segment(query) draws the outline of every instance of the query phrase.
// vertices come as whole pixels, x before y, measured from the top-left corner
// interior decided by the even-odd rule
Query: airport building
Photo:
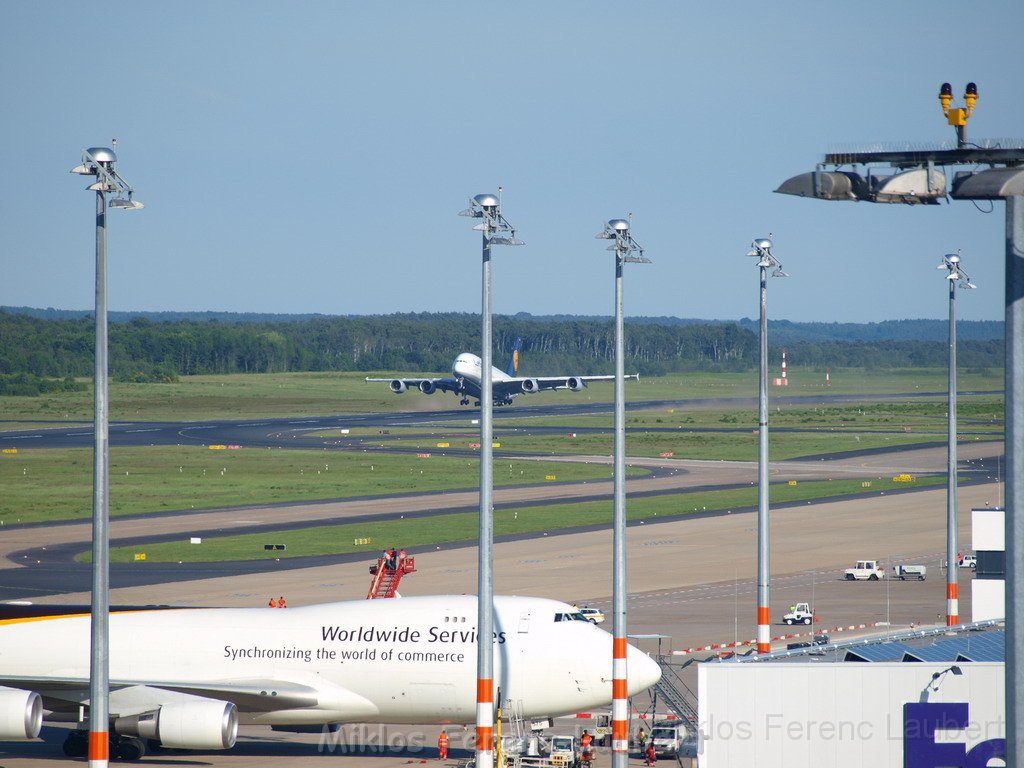
[[[821,768],[864,768],[936,768],[954,766],[969,768],[1000,764],[1005,751],[1004,631],[999,620],[956,627],[894,633],[883,637],[756,655],[739,656],[700,663],[698,670],[698,767],[703,768]]]
[[[1002,618],[1005,614],[1005,533],[1004,510],[1000,508],[972,509],[972,542],[976,555],[975,577],[972,581],[972,620],[976,622],[996,618]]]

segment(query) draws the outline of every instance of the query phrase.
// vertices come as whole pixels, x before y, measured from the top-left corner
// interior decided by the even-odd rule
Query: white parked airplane
[[[462,595],[354,601],[275,610],[266,608],[114,608],[110,617],[110,710],[111,756],[134,760],[144,755],[148,738],[170,748],[209,750],[232,748],[239,723],[274,725],[279,730],[308,730],[310,726],[339,723],[474,723],[476,716],[476,597]],[[502,698],[521,703],[523,717],[550,717],[609,705],[612,699],[612,637],[564,603],[548,599],[495,596],[494,680]],[[0,741],[34,739],[43,721],[78,722],[89,705],[90,609],[0,604]],[[660,679],[659,665],[632,646],[628,650],[628,693],[634,696]],[[65,753],[79,757],[86,753],[87,731],[75,730],[65,742]]]
[[[366,378],[366,382],[389,382],[390,390],[400,395],[412,387],[429,396],[436,391],[451,392],[461,396],[460,405],[468,405],[471,398],[475,398],[477,407],[481,396],[482,362],[480,357],[471,353],[461,353],[452,364],[452,377],[424,378]],[[505,372],[492,366],[492,399],[495,406],[509,405],[517,395],[535,393],[543,390],[564,389],[582,391],[588,382],[614,380],[614,375],[595,375],[591,376],[571,375],[540,377],[517,377],[521,339],[517,339],[508,368]],[[625,376],[629,379],[639,379],[637,374]]]

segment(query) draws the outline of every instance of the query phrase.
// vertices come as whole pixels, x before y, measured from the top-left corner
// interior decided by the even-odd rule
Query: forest
[[[444,372],[459,352],[479,352],[480,316],[467,313],[427,313],[366,316],[317,316],[229,319],[205,316],[155,320],[140,314],[111,319],[109,326],[110,375],[120,381],[170,381],[186,375],[315,371],[353,371]],[[53,318],[0,309],[0,394],[25,394],[74,386],[74,377],[91,377],[93,370],[94,322],[89,315]],[[625,330],[626,369],[647,376],[696,370],[745,370],[758,365],[758,334],[744,322],[666,322],[663,318],[631,319]],[[523,339],[521,374],[613,372],[614,330],[610,318],[495,316],[493,326],[495,365],[504,367],[517,337]],[[802,336],[790,326],[784,335],[789,365],[876,368],[945,366],[948,352],[946,340],[930,340],[920,327],[915,340],[881,338],[838,340],[815,330]],[[958,363],[965,368],[998,368],[1004,364],[1002,338],[969,338],[958,343]],[[771,356],[777,360],[780,347],[769,330]]]

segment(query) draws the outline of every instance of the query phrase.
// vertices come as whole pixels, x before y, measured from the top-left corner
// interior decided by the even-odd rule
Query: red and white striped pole
[[[784,348],[782,351],[781,375],[783,387],[788,385],[787,372],[786,351]]]
[[[489,768],[494,765],[494,706],[493,679],[477,679],[476,743],[475,753],[477,766]]]
[[[628,738],[629,711],[628,704],[627,675],[627,665],[626,661],[627,645],[626,638],[615,637],[613,641],[613,659],[612,670],[613,674],[612,689],[613,696],[612,707],[612,743],[613,761],[616,755],[620,755],[620,759],[624,761],[628,758],[629,743]]]

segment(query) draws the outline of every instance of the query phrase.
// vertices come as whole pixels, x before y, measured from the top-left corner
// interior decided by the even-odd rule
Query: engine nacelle
[[[42,698],[37,692],[6,688],[0,688],[0,741],[17,741],[37,738],[41,729],[43,708]]]
[[[573,376],[567,379],[567,386],[572,391],[578,392],[583,390],[586,386],[586,382],[582,378]]]
[[[185,749],[218,750],[229,749],[234,746],[238,728],[238,714],[234,703],[212,700],[167,703],[155,711],[115,720],[114,728],[116,733],[158,740],[163,747]]]
[[[425,380],[420,382],[418,386],[420,392],[426,395],[431,395],[435,392],[437,388],[434,382]]]
[[[404,381],[400,380],[392,380],[389,384],[389,388],[393,393],[400,394],[407,392],[407,386]]]
[[[522,391],[525,393],[534,393],[540,390],[539,382],[535,379],[524,379],[521,384]]]

